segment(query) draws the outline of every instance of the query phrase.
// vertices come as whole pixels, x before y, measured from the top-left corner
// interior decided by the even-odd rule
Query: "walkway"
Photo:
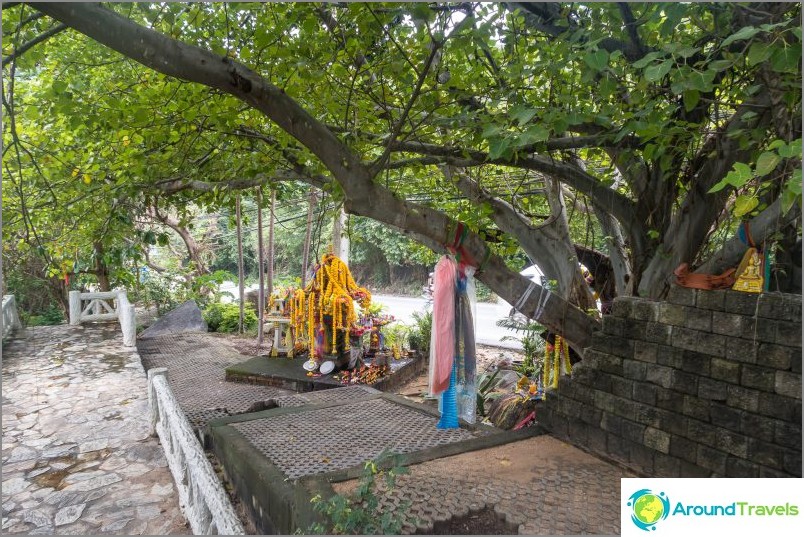
[[[29,329],[4,346],[2,370],[2,532],[38,534],[190,534],[179,508],[172,479],[158,440],[149,436],[146,376],[136,351],[124,348],[118,325],[112,324],[80,327],[58,326]]]
[[[140,353],[124,348],[116,325],[77,327],[62,326],[31,329],[3,348],[3,438],[2,529],[4,533],[141,534],[188,534],[160,445],[149,433],[145,367],[168,367],[168,379],[184,411],[196,427],[205,427],[207,420],[279,406],[284,411],[297,406],[298,413],[272,412],[238,418],[242,426],[298,417],[292,428],[305,442],[304,449],[287,452],[289,458],[275,461],[289,477],[321,473],[361,464],[358,460],[320,466],[308,462],[299,471],[291,471],[293,455],[328,452],[323,428],[299,434],[315,413],[325,413],[337,405],[356,406],[371,398],[370,413],[360,414],[362,437],[354,427],[332,428],[353,451],[361,445],[401,448],[394,439],[378,440],[379,432],[389,426],[398,437],[424,418],[411,407],[404,416],[387,416],[375,391],[357,387],[298,394],[283,389],[226,382],[224,368],[245,358],[223,340],[207,334],[183,334],[138,341]],[[631,474],[546,435],[482,450],[449,456],[410,466],[410,475],[401,477],[398,488],[381,498],[385,510],[395,511],[408,500],[415,522],[406,524],[404,533],[442,528],[451,516],[490,510],[505,521],[509,533],[617,533],[619,529],[619,479]],[[274,422],[268,430],[240,433],[259,447],[284,431]],[[416,442],[436,442],[433,423],[425,431],[413,430]],[[355,486],[355,480],[335,484],[336,490],[345,492]],[[277,457],[285,446],[275,445],[265,460]],[[467,440],[449,438],[441,443]],[[416,444],[413,451],[429,448]]]

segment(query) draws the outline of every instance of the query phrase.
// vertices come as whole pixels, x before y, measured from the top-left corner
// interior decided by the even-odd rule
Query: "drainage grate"
[[[377,456],[385,449],[398,453],[407,453],[470,439],[480,434],[463,429],[436,429],[437,418],[383,399],[352,402],[335,407],[270,417],[232,424],[239,431],[289,478],[295,478],[358,466]]]

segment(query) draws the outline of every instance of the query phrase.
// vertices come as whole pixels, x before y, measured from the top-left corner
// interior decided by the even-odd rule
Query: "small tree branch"
[[[792,223],[802,215],[799,205],[795,204],[785,215],[781,215],[781,200],[778,198],[758,215],[749,221],[750,233],[756,244],[764,241],[773,233]],[[725,243],[719,251],[693,272],[697,273],[718,274],[730,267],[736,266],[748,247],[736,234]]]
[[[36,45],[65,30],[69,27],[66,24],[60,23],[56,25],[23,44],[7,56],[2,59],[2,66],[4,67],[9,63],[23,54]]]

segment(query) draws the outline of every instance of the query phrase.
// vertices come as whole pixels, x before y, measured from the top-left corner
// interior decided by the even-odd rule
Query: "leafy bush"
[[[424,313],[416,312],[413,313],[414,324],[408,334],[409,345],[411,349],[418,350],[425,354],[429,354],[431,337],[432,321],[432,312],[429,311]]]
[[[239,304],[230,304],[214,303],[207,307],[203,312],[204,319],[207,323],[209,331],[214,332],[237,333],[239,322]],[[256,329],[258,321],[256,313],[251,304],[246,304],[244,311],[244,331],[248,331]]]
[[[366,462],[356,492],[350,497],[335,495],[325,501],[319,494],[311,499],[315,511],[325,516],[327,520],[326,524],[315,523],[307,530],[306,534],[399,535],[403,525],[408,520],[415,522],[407,512],[410,506],[409,501],[403,503],[394,511],[379,509],[378,493],[381,487],[387,490],[393,489],[397,475],[409,473],[407,469],[399,465],[399,456],[384,450],[376,459]],[[391,465],[391,469],[385,470],[381,468]],[[384,482],[378,483],[379,478],[384,478]]]
[[[515,368],[518,373],[527,377],[533,377],[541,372],[543,360],[543,355],[545,343],[544,339],[540,337],[540,332],[544,330],[543,326],[533,321],[525,320],[515,317],[510,317],[497,321],[497,326],[511,329],[524,334],[520,337],[505,336],[502,340],[517,340],[521,342],[523,347],[523,352],[525,356],[523,363]]]
[[[21,315],[24,321],[27,326],[48,326],[61,324],[65,319],[64,315],[61,309],[52,304],[37,314],[26,316],[23,312]]]

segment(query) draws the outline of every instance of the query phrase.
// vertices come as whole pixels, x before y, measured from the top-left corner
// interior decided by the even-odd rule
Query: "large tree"
[[[752,219],[754,239],[762,242],[800,216],[801,37],[799,4],[430,4],[114,5],[41,3],[33,8],[154,71],[136,69],[131,81],[149,92],[155,87],[188,105],[175,107],[187,129],[213,140],[207,145],[235,156],[218,164],[230,173],[209,173],[215,167],[199,154],[185,166],[144,182],[141,174],[131,182],[180,196],[190,191],[213,194],[270,181],[300,180],[342,196],[346,209],[394,226],[438,252],[454,242],[458,219],[469,228],[461,247],[483,268],[478,277],[512,304],[527,295],[521,310],[584,348],[596,323],[576,306],[589,304],[568,229],[577,206],[594,213],[606,238],[618,292],[661,298],[679,262],[712,267],[735,264],[741,251],[729,237],[739,219]],[[555,280],[554,294],[532,288],[500,256],[514,241]],[[78,39],[56,22],[29,32],[31,9],[18,16],[18,45],[8,53],[12,67],[46,37]],[[168,136],[140,153],[141,164],[185,141],[186,135]],[[231,163],[238,162],[239,179],[231,181]],[[211,109],[208,114],[192,108],[193,101]]]

